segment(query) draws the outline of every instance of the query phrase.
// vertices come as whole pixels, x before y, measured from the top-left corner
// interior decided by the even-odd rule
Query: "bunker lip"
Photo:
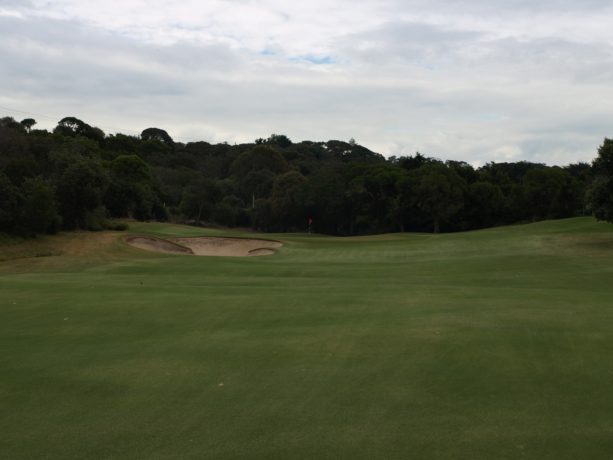
[[[198,237],[177,237],[163,238],[151,236],[133,235],[123,238],[127,244],[140,249],[163,253],[187,255],[206,256],[249,257],[275,254],[275,249],[281,247],[282,243],[275,240],[235,237],[212,237],[208,236]]]
[[[194,254],[190,248],[180,245],[172,241],[156,237],[148,236],[131,235],[124,238],[124,241],[130,245],[137,248],[151,251],[176,254]]]

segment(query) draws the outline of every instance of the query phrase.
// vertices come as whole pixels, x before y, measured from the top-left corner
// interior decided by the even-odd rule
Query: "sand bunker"
[[[152,237],[147,237],[137,236],[135,237],[128,237],[124,240],[132,246],[142,249],[159,252],[170,253],[189,254],[193,254],[193,252],[190,248],[179,245],[168,240]]]
[[[165,239],[147,236],[130,236],[124,240],[129,244],[138,248],[157,252],[179,254],[185,254],[203,256],[216,256],[247,257],[254,256],[271,255],[275,253],[275,249],[282,246],[281,242],[269,240],[241,238],[217,237],[169,238]]]

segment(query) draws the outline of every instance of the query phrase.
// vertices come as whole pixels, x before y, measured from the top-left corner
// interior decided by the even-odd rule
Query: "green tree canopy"
[[[27,132],[30,132],[32,127],[36,124],[36,120],[32,118],[28,118],[21,120],[20,124],[25,128]]]
[[[59,134],[65,136],[84,136],[97,142],[101,142],[104,140],[105,136],[104,132],[97,127],[93,127],[79,119],[75,117],[71,116],[69,117],[65,117],[59,121],[54,131],[55,134]]]
[[[122,217],[134,217],[144,219],[152,218],[152,180],[150,168],[138,155],[120,155],[110,162],[110,183],[105,195],[104,202],[113,216]]]
[[[525,190],[525,195],[527,202],[527,207],[532,210],[532,220],[558,217],[559,213],[558,210],[562,204],[560,201],[563,190],[567,185],[570,180],[570,176],[567,172],[560,168],[543,168],[529,170],[524,177],[523,183]]]
[[[98,162],[81,159],[69,165],[59,178],[56,194],[61,215],[65,228],[77,228],[84,229],[88,228],[87,214],[92,212],[102,204],[102,200],[108,184],[108,175]]]
[[[267,144],[274,145],[283,148],[289,147],[292,145],[292,141],[286,135],[280,134],[271,134],[271,136],[264,142]]]
[[[465,181],[453,170],[442,164],[435,163],[433,164],[427,164],[415,171],[414,176],[415,184],[413,189],[415,206],[422,212],[429,217],[432,224],[433,231],[436,233],[440,232],[441,223],[451,219],[463,206],[466,187]]]
[[[22,201],[22,197],[19,190],[4,173],[0,172],[0,231],[12,231],[16,226],[18,218],[20,205]]]
[[[598,219],[613,222],[613,139],[605,138],[603,143],[598,150],[598,157],[593,161],[594,179],[588,190],[587,198],[588,208],[594,215]]]
[[[200,174],[188,183],[184,190],[180,206],[181,212],[190,219],[194,219],[198,223],[205,219],[210,218],[214,208],[214,204],[219,200],[219,190],[216,184],[213,180],[207,178]]]
[[[165,144],[170,147],[174,146],[174,142],[170,135],[164,130],[159,128],[152,127],[146,129],[141,132],[141,139],[146,141],[149,140],[157,141]]]
[[[289,169],[287,162],[281,154],[276,150],[266,145],[258,145],[250,150],[241,154],[233,163],[231,167],[231,173],[239,177],[243,177],[253,171],[268,170],[274,174],[281,174]]]
[[[55,192],[53,186],[47,181],[39,177],[25,180],[23,187],[23,201],[20,214],[20,225],[25,233],[34,234],[54,233],[60,228],[61,222],[61,218],[58,213],[55,196]]]

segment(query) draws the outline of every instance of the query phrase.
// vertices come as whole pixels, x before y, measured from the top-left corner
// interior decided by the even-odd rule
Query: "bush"
[[[127,223],[119,222],[115,223],[111,222],[107,223],[107,224],[105,228],[109,230],[118,231],[125,231],[129,229],[129,225]]]
[[[87,211],[84,216],[84,229],[92,231],[101,231],[105,229],[107,220],[106,209],[103,207],[98,207],[90,211]]]

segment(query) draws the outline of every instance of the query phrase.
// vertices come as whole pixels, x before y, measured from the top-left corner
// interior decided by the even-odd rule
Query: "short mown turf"
[[[285,243],[275,256],[246,258],[200,257],[150,253],[127,246],[119,233],[65,234],[32,242],[4,241],[0,247],[0,408],[0,459],[205,459],[609,459],[613,458],[613,226],[584,218],[447,235],[398,234],[353,238],[337,238],[303,235],[267,235]],[[164,236],[220,235],[224,232],[160,224],[132,224],[131,232]]]

